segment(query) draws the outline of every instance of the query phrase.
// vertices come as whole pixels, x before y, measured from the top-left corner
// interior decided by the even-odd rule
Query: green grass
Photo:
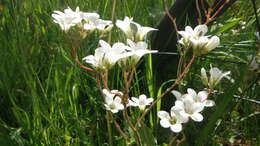
[[[66,0],[62,1],[40,0],[1,0],[0,5],[0,129],[0,144],[7,145],[95,145],[108,145],[108,136],[106,118],[106,112],[103,106],[103,98],[96,84],[94,73],[84,71],[76,66],[70,55],[69,49],[58,26],[52,20],[51,15],[54,10],[62,10],[68,6],[74,9],[79,6],[82,11],[98,12],[103,19],[111,19],[112,0]],[[215,62],[209,59],[203,60],[199,58],[185,80],[189,83],[184,87],[193,87],[198,89],[202,88],[198,75],[201,67],[212,63],[224,70],[231,70],[233,79],[238,80],[234,88],[227,82],[219,89],[225,91],[224,95],[216,97],[217,106],[205,112],[206,121],[202,124],[193,124],[190,131],[186,131],[188,135],[195,136],[198,143],[207,143],[211,145],[227,142],[230,138],[243,142],[248,142],[252,145],[256,145],[260,138],[257,134],[259,130],[259,105],[242,100],[233,98],[233,93],[259,100],[259,83],[252,83],[258,74],[248,70],[246,65],[237,65],[220,62]],[[225,26],[229,19],[238,18],[244,21],[248,22],[245,29],[240,31],[237,35],[233,35],[230,30],[235,28],[240,30],[241,26],[239,22],[230,28],[221,33],[222,47],[217,50],[227,52],[240,58],[226,55],[217,55],[221,60],[246,60],[246,55],[258,53],[256,47],[257,43],[253,34],[256,30],[255,21],[251,4],[241,0],[234,6],[238,11],[231,10],[217,21]],[[115,19],[122,19],[126,16],[133,16],[135,21],[141,24],[156,27],[164,11],[162,0],[117,0],[115,15]],[[144,93],[154,97],[157,93],[151,80],[153,77],[150,57],[146,57],[146,75],[137,70],[135,77],[136,84],[134,84],[131,92],[136,95]],[[93,52],[98,44],[98,35],[94,33],[84,39],[79,49],[79,59]],[[151,133],[143,139],[149,140],[151,134],[157,135],[158,122],[156,118],[155,109],[146,122],[147,126],[143,132]],[[122,88],[121,76],[119,70],[114,70],[109,84],[115,89]],[[126,145],[125,141],[112,125],[113,145]],[[115,29],[112,35],[112,42],[122,41],[122,37],[118,35],[119,30]],[[125,125],[124,121],[121,116],[114,116],[120,124]],[[243,92],[239,94],[235,87],[240,87]],[[216,53],[211,53],[208,57],[217,57]],[[252,40],[244,45],[238,42]],[[190,138],[186,143],[195,143]],[[199,132],[203,138],[196,138]],[[138,111],[130,111],[137,116]]]

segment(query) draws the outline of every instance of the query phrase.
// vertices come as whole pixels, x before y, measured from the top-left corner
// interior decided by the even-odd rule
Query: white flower
[[[205,69],[203,68],[201,68],[201,78],[204,85],[209,87],[210,89],[214,89],[224,77],[228,79],[230,79],[230,77],[228,75],[232,72],[228,71],[223,73],[222,71],[215,67],[212,68],[211,66],[210,73],[210,78],[207,77],[207,74]]]
[[[118,94],[122,93],[116,90],[112,90],[110,93],[107,89],[103,89],[102,91],[105,99],[105,105],[104,103],[106,110],[113,112],[111,113],[116,113],[120,111],[118,110],[122,110],[124,109],[124,105],[121,102],[121,98],[118,96],[116,96],[117,92]]]
[[[132,29],[131,30],[131,25],[133,21],[133,18],[130,18],[126,16],[123,21],[121,20],[117,20],[116,22],[116,26],[119,28],[126,34],[127,38],[131,39],[135,39],[133,38],[134,34],[134,33]]]
[[[209,36],[203,36],[207,33],[208,29],[206,25],[197,25],[194,30],[189,26],[187,26],[185,27],[185,31],[178,31],[178,32],[182,37],[178,42],[184,46],[186,48],[192,47],[195,54],[200,55],[205,54],[216,48],[220,43],[220,41],[218,37],[216,36],[214,36],[209,39]]]
[[[106,41],[100,40],[99,43],[101,47],[97,48],[95,51],[94,57],[93,55],[89,55],[89,56],[83,58],[86,62],[90,64],[97,69],[101,69],[102,70],[107,69],[111,69],[115,64],[118,60],[129,56],[130,55],[129,53],[125,53],[125,50],[128,48],[122,43],[118,43],[120,42],[113,44],[112,48]]]
[[[68,8],[64,10],[64,13],[60,11],[54,11],[54,13],[52,15],[53,19],[54,17],[54,22],[59,24],[62,30],[66,31],[70,29],[70,27],[74,26],[80,22],[81,22],[82,18],[81,17],[81,13],[78,6],[76,9],[76,11],[71,10],[68,6]]]
[[[129,99],[130,106],[137,106],[141,109],[139,110],[144,110],[146,106],[151,105],[149,104],[153,102],[153,98],[147,98],[146,95],[143,94],[138,97],[140,98],[132,97],[130,101]]]
[[[127,42],[129,46],[127,49],[127,51],[128,51],[130,55],[131,53],[130,57],[122,60],[124,63],[129,62],[131,64],[135,64],[133,65],[137,64],[137,63],[141,58],[143,56],[146,54],[155,53],[158,51],[156,50],[148,50],[147,48],[148,46],[146,42],[140,41],[136,43],[131,40],[127,39]],[[127,65],[126,63],[125,65]]]
[[[206,91],[202,91],[198,92],[198,95],[193,89],[189,88],[187,90],[188,94],[184,95],[187,96],[191,96],[191,99],[192,97],[194,101],[197,102],[201,103],[205,106],[207,107],[211,107],[215,105],[215,102],[212,100],[207,100],[208,96],[208,92]]]
[[[199,25],[195,27],[194,30],[189,26],[187,26],[185,27],[185,31],[178,31],[179,34],[185,39],[195,38],[197,39],[202,36],[203,36],[207,33],[208,29],[206,25]]]
[[[108,20],[104,20],[100,19],[96,21],[96,28],[101,31],[110,31],[112,29],[113,25],[112,21]]]
[[[145,36],[151,31],[158,30],[153,28],[141,26],[141,25],[133,21],[133,18],[130,18],[126,16],[123,21],[121,20],[117,20],[116,22],[116,26],[122,30],[125,34],[127,38],[133,40],[137,41],[141,41],[144,40]]]
[[[84,21],[85,19],[84,24],[84,29],[87,30],[91,31],[97,29],[101,31],[109,31],[113,26],[112,21],[99,19],[99,15],[96,13],[84,13],[83,15]]]
[[[199,122],[203,120],[203,116],[198,112],[201,112],[204,108],[204,104],[199,102],[195,102],[193,98],[189,96],[185,96],[182,100],[177,100],[175,103],[175,107],[174,105],[173,109],[178,110],[179,110],[179,114],[183,117],[184,117],[185,120],[183,121],[188,121],[188,119],[189,117],[195,121]]]
[[[158,116],[160,119],[160,125],[165,128],[169,128],[169,126],[171,130],[176,133],[180,132],[182,130],[182,126],[181,123],[183,123],[187,122],[186,118],[184,118],[179,114],[179,110],[175,108],[172,107],[171,110],[170,115],[168,112],[164,111],[160,111],[158,112]]]

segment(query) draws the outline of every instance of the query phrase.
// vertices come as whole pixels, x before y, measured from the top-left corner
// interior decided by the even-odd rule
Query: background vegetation
[[[6,146],[13,145],[108,145],[108,139],[103,98],[97,87],[93,73],[87,72],[77,67],[71,57],[62,33],[57,24],[53,23],[51,15],[54,10],[62,10],[68,6],[74,9],[79,5],[81,10],[91,12],[98,12],[103,19],[111,19],[112,0],[0,0],[0,145]],[[260,92],[259,71],[251,71],[248,65],[250,61],[246,56],[259,54],[259,41],[253,33],[257,32],[252,4],[248,1],[239,0],[232,7],[211,26],[211,33],[221,36],[221,46],[205,58],[201,58],[195,62],[185,81],[190,81],[185,86],[197,88],[201,85],[199,75],[201,67],[209,68],[209,64],[231,71],[236,84],[234,85],[227,81],[220,89],[225,93],[216,97],[217,106],[205,112],[207,119],[201,124],[192,124],[190,131],[185,131],[191,138],[187,140],[186,145],[199,145],[234,144],[257,145],[260,140],[259,114],[260,114],[259,104],[243,99],[234,97],[234,95],[259,101]],[[164,14],[163,0],[117,0],[115,13],[116,19],[122,19],[126,16],[132,16],[139,24],[155,27]],[[99,42],[97,34],[93,33],[83,41],[79,49],[79,59],[93,52]],[[159,135],[158,120],[147,120],[149,132],[158,137],[157,141],[161,145],[169,139],[171,135]],[[133,93],[157,94],[156,90],[152,93],[145,89],[141,91],[140,85],[147,85],[146,76],[137,72],[135,80],[139,82],[132,89]],[[113,140],[114,145],[124,145],[124,140],[115,129]],[[111,86],[115,88],[120,87],[120,77],[116,70],[112,79]],[[112,42],[122,40],[120,36],[116,35],[116,31],[112,35]],[[260,4],[258,0],[258,14],[260,14]],[[167,3],[169,8],[174,0]],[[180,90],[186,90],[183,86],[179,86]],[[240,91],[236,91],[239,86]]]

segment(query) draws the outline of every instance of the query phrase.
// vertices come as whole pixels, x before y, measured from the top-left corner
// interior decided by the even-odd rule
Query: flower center
[[[169,121],[171,125],[175,125],[177,121],[178,120],[174,117],[172,117]]]
[[[109,106],[111,110],[116,109],[116,108],[115,104],[110,104]]]
[[[194,114],[193,113],[193,111],[189,108],[185,108],[185,112],[190,115]]]
[[[139,101],[139,105],[145,105],[145,101]]]

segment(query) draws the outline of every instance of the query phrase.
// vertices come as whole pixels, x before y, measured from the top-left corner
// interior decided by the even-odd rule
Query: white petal
[[[116,96],[114,100],[115,103],[120,103],[121,105],[121,98],[118,96]]]
[[[207,33],[208,29],[207,25],[199,25],[195,27],[194,32],[197,34],[195,35],[202,36],[203,36]]]
[[[175,96],[177,100],[180,100],[182,96],[183,95],[179,92],[175,90],[171,91],[171,93]]]
[[[177,123],[184,123],[188,122],[189,118],[190,117],[186,114],[181,114],[181,112],[179,112],[176,116],[177,120]]]
[[[191,118],[195,121],[199,122],[203,120],[203,116],[199,113],[195,113],[191,115]]]
[[[100,40],[99,43],[101,47],[105,48],[110,49],[111,47],[108,43],[103,40]]]
[[[171,126],[171,125],[168,119],[161,119],[160,121],[160,125],[165,128],[167,128]]]
[[[171,125],[170,127],[173,132],[177,133],[181,131],[182,129],[182,125],[180,124],[173,124],[175,125]]]
[[[199,102],[195,102],[197,103],[193,103],[191,106],[192,110],[194,113],[197,112],[201,112],[204,108],[204,104]]]
[[[154,99],[153,98],[149,98],[146,100],[146,104],[148,104],[152,103]]]
[[[159,111],[157,114],[160,119],[168,119],[169,121],[170,118],[169,113],[165,111]]]
[[[138,104],[139,104],[139,99],[135,97],[130,98],[132,99],[132,101]]]
[[[215,105],[215,102],[212,100],[206,100],[204,103],[205,106],[207,107],[211,107]]]
[[[198,96],[197,95],[196,91],[194,89],[190,88],[187,89],[188,94],[190,94],[194,97]]]
[[[116,113],[120,111],[118,109],[114,109],[109,111],[113,112],[111,113]]]
[[[182,107],[183,109],[184,105],[183,101],[177,100],[175,102],[175,106],[180,107]]]
[[[205,47],[206,48],[208,52],[214,49],[220,44],[220,40],[219,37],[215,36],[213,36],[209,41]]]
[[[145,102],[147,98],[146,95],[143,94],[139,96],[139,101],[144,101]]]
[[[122,104],[116,104],[116,109],[121,110],[125,109],[124,108],[124,105]]]
[[[200,100],[201,101],[202,101],[206,100],[208,96],[208,92],[206,91],[200,91],[198,94],[198,96]]]

